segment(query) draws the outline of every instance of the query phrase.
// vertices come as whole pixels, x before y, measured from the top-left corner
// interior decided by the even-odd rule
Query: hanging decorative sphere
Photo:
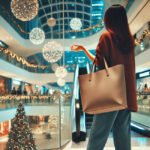
[[[61,66],[57,67],[57,68],[55,72],[56,77],[61,78],[63,78],[67,76],[67,71],[65,67]]]
[[[38,0],[12,0],[11,3],[11,10],[15,17],[20,20],[23,21],[29,21],[33,19],[38,13],[39,7]]]
[[[71,18],[70,25],[71,29],[74,30],[80,30],[82,26],[82,24],[81,19],[77,18],[73,18],[72,20]]]
[[[57,80],[57,84],[60,86],[64,86],[66,82],[65,81],[64,79],[60,78]]]
[[[45,34],[43,30],[39,28],[33,28],[29,35],[29,38],[32,43],[36,45],[38,45],[44,42],[45,38]]]
[[[64,51],[62,46],[58,43],[54,41],[50,41],[52,42],[48,42],[48,43],[44,45],[43,50],[43,56],[45,60],[52,63],[56,62],[61,59],[62,56]]]
[[[54,18],[49,18],[47,21],[48,26],[53,27],[56,25],[56,19]]]
[[[51,66],[52,70],[55,72],[57,68],[58,67],[60,66],[56,63],[53,63]]]

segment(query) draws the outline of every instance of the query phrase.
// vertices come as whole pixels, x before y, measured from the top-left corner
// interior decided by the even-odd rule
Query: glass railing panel
[[[54,104],[56,105],[50,105],[43,107],[45,106],[40,106],[39,111],[45,111],[42,109],[47,109],[46,111],[47,113],[43,115],[32,115],[28,116],[30,121],[30,126],[32,130],[32,132],[34,136],[36,145],[37,145],[38,149],[42,150],[47,149],[53,149],[60,148],[60,134],[59,129],[61,128],[59,123],[60,117],[59,108],[59,104]],[[33,107],[35,106],[30,106]]]
[[[61,101],[60,106],[61,106],[60,113],[61,118],[60,122],[61,126],[61,136],[60,134],[61,140],[61,145],[63,145],[67,143],[67,142],[71,140],[71,134],[72,136],[71,127],[71,102],[72,96],[70,94],[66,94],[66,95],[61,97]]]
[[[52,95],[41,95],[39,96],[35,95],[31,96],[27,96],[21,95],[22,96],[12,95],[8,95],[4,96],[0,96],[0,110],[5,109],[12,108],[16,108],[21,100],[22,102],[25,106],[39,106],[46,105],[44,106],[51,105],[57,105],[59,104],[57,99]],[[64,99],[63,97],[62,102],[62,106],[65,106],[70,107],[70,99],[71,95],[69,94],[63,94]]]

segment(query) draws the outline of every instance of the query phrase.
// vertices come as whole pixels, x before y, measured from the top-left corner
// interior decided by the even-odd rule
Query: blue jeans
[[[131,150],[131,141],[130,128],[131,116],[131,112],[128,110],[119,110],[121,111],[116,111],[107,113],[99,114],[95,115],[91,129],[87,150],[103,150],[109,136],[110,131],[112,131],[114,140],[115,150]]]

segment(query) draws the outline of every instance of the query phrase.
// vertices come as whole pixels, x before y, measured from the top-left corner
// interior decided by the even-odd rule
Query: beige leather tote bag
[[[79,76],[79,82],[81,98],[83,111],[89,114],[96,114],[114,111],[124,109],[128,108],[127,107],[126,88],[124,70],[124,65],[121,64],[113,66],[114,67],[108,67],[106,60],[103,58],[104,60],[105,68],[106,69],[95,72],[92,72],[94,65],[94,63],[93,62],[92,68],[90,74],[82,75]]]

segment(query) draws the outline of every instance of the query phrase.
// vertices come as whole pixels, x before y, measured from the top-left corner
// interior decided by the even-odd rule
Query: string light
[[[97,28],[101,28],[104,27],[104,22],[102,20],[101,22],[93,26],[90,26],[90,27],[78,30],[69,30],[63,31],[66,33],[70,33],[83,32],[93,30]],[[61,34],[63,33],[62,31]]]
[[[16,58],[19,63],[23,63],[22,64],[27,66],[28,67],[35,68],[39,68],[44,70],[45,69],[49,67],[50,66],[44,65],[37,65],[31,64],[22,57],[17,55],[8,49],[3,49],[1,46],[0,48],[0,52],[5,54],[9,56],[14,59]],[[52,64],[52,68],[54,72],[58,66],[58,64],[54,64],[56,63]],[[77,66],[75,65],[71,65],[71,67],[75,68]],[[67,64],[66,67],[69,67]]]
[[[140,38],[136,39],[135,38],[135,43],[136,45],[140,45],[141,43],[141,41],[142,43],[145,38],[150,36],[150,31],[146,29],[147,30],[144,30]]]
[[[102,28],[104,26],[102,21],[101,23],[99,23],[93,26],[90,26],[90,27],[79,30],[67,30],[63,32],[68,33],[69,33],[72,32],[70,33],[77,32],[81,32],[88,31],[92,30],[96,28]],[[6,10],[5,7],[1,6],[3,10],[3,12],[4,10],[6,14],[10,17],[12,21],[20,31],[21,32],[25,34],[30,34],[28,32],[23,29],[22,29],[20,25],[15,22],[17,21],[13,20],[13,19],[10,15]],[[125,4],[126,7],[128,3],[128,0],[124,0]],[[62,33],[61,31],[60,33]]]
[[[0,51],[4,53],[4,54],[8,54],[9,55],[13,58],[15,58],[20,62],[25,65],[25,63],[28,67],[39,68],[43,69],[47,68],[47,66],[43,66],[31,64],[28,62],[23,58],[17,55],[8,49],[5,49],[4,51],[4,49],[0,47]],[[135,43],[136,45],[140,45],[140,44],[145,38],[150,36],[150,31],[148,30],[144,30],[140,38],[139,39],[135,39]]]
[[[4,52],[3,53],[8,55],[12,58],[14,59],[15,57],[17,61],[27,66],[27,67],[38,68],[44,69],[48,67],[48,66],[37,65],[31,64],[23,58],[24,57],[19,56],[10,50],[9,49],[5,49],[5,50],[1,48],[0,47],[0,52]]]
[[[9,99],[12,103],[13,101],[13,100],[17,102],[22,101],[24,104],[25,100],[26,99],[30,99],[34,101],[38,99],[40,100],[38,101],[43,101],[43,102],[50,98],[54,97],[55,96],[62,96],[66,99],[67,98],[68,100],[71,96],[71,94],[62,94],[61,92],[56,94],[56,90],[52,95],[46,96],[48,95],[38,95],[40,96],[34,95],[31,96],[27,95],[28,96],[22,95],[19,96],[15,95],[10,95],[0,96],[0,101],[4,103],[8,103],[8,101]]]
[[[90,27],[79,30],[68,30],[64,31],[65,34],[66,33],[70,33],[81,32],[88,31],[92,30],[96,28],[100,28],[101,27],[102,28],[104,26],[102,21],[101,23],[99,23],[93,26],[90,26]],[[3,12],[4,10],[7,15],[8,16],[9,16],[11,20],[16,26],[20,31],[20,32],[25,34],[29,34],[29,32],[28,32],[23,29],[22,28],[18,23],[14,20],[13,19],[3,6],[1,6],[3,10]],[[63,32],[59,32],[62,34]]]

